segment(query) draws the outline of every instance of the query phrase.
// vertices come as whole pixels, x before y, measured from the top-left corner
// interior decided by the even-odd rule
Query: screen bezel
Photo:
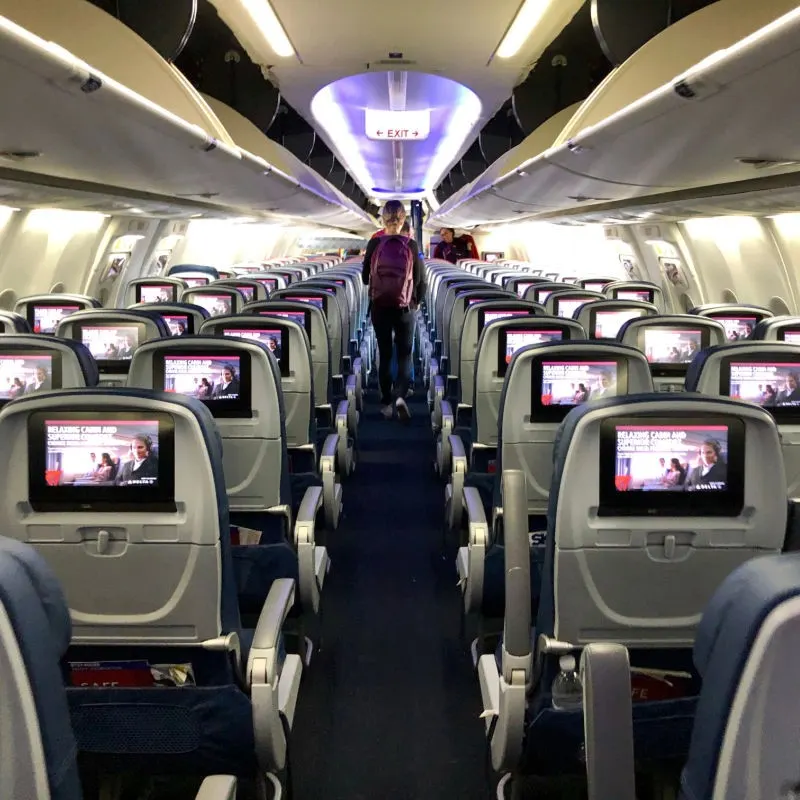
[[[216,419],[252,419],[252,377],[250,352],[222,346],[199,347],[193,348],[170,349],[156,352],[153,356],[153,385],[155,390],[166,391],[164,387],[166,374],[165,365],[165,358],[193,358],[204,357],[221,359],[232,357],[239,357],[239,377],[240,387],[239,398],[227,400],[193,398],[206,406]],[[179,396],[190,397],[176,392],[171,393]]]
[[[633,288],[621,286],[612,290],[613,294],[613,299],[617,300],[653,303],[655,293],[654,289],[646,287]],[[648,299],[644,300],[640,298],[620,298],[618,294],[620,291],[625,292],[637,292],[642,293],[646,292],[648,295]]]
[[[791,361],[791,354],[780,354],[776,356],[763,353],[749,355],[732,355],[724,357],[720,363],[720,394],[730,398],[731,374],[731,368],[733,364],[772,364]],[[787,424],[800,424],[800,406],[779,406],[767,407],[752,403],[770,414],[777,422]],[[797,371],[800,372],[800,354],[797,358]],[[751,402],[753,401],[741,400],[741,402]]]
[[[188,299],[184,298],[184,302],[196,305],[204,309],[207,314],[209,319],[213,319],[216,316],[227,316],[236,315],[239,311],[238,303],[239,297],[235,291],[228,290],[227,287],[216,287],[211,291],[198,292],[190,296]],[[196,302],[196,297],[221,297],[224,296],[230,299],[230,309],[220,314],[212,316],[211,312],[207,308],[201,304]],[[211,289],[211,287],[202,287],[207,288]]]
[[[314,306],[320,309],[327,319],[328,311],[328,300],[330,296],[323,291],[317,292],[313,292],[301,293],[293,292],[292,297],[286,296],[282,298],[288,302],[296,302]],[[311,301],[311,299],[321,298],[322,302],[322,306],[321,308]]]
[[[274,330],[280,330],[281,336],[281,357],[275,360],[279,363],[281,377],[288,377],[290,374],[290,327],[278,324],[271,327]],[[215,335],[227,336],[226,331],[234,330],[243,331],[257,331],[265,329],[268,325],[249,325],[239,324],[234,328],[229,324],[222,324],[213,328]],[[258,340],[243,339],[246,341],[260,341]]]
[[[574,302],[580,299],[581,301],[581,305],[601,299],[600,297],[592,295],[587,296],[581,292],[576,292],[569,295],[568,294],[560,295],[554,299],[553,315],[558,316],[562,316],[560,313],[560,305],[562,301]],[[579,305],[572,314],[573,314],[581,307]],[[574,319],[574,316],[564,317],[570,319]]]
[[[155,312],[160,314],[165,324],[169,328],[169,323],[166,317],[185,317],[186,321],[186,330],[183,335],[194,335],[194,315],[188,312],[183,313],[181,312]],[[172,335],[168,338],[181,338],[181,334],[177,335]]]
[[[62,369],[62,353],[47,348],[6,346],[0,348],[0,358],[4,357],[23,358],[29,357],[33,358],[46,356],[51,357],[51,389],[61,389],[63,384]],[[16,398],[0,398],[0,408],[11,402]],[[19,397],[27,395],[24,394]]]
[[[506,355],[508,333],[545,332],[557,332],[561,333],[561,337],[558,341],[559,343],[569,341],[571,334],[569,329],[563,326],[550,323],[552,324],[545,324],[520,327],[503,327],[498,334],[497,367],[497,377],[504,377],[507,373],[510,363],[506,363],[505,359]]]
[[[480,336],[487,323],[485,318],[487,311],[489,314],[496,313],[508,312],[508,316],[504,319],[516,319],[527,316],[535,316],[535,310],[530,308],[523,307],[509,308],[481,308],[478,312],[478,335]],[[490,322],[499,321],[499,320],[490,320]]]
[[[104,411],[60,410],[32,412],[28,418],[28,491],[30,507],[36,512],[138,512],[147,513],[160,512],[175,513],[177,509],[175,502],[175,461],[174,418],[167,412],[136,410]],[[51,487],[46,484],[46,432],[45,421],[90,421],[95,422],[140,421],[145,419],[157,421],[159,433],[159,477],[158,486],[105,487],[93,486],[69,487],[65,486]]]
[[[310,343],[313,341],[311,332],[312,318],[312,311],[305,309],[272,309],[268,310],[258,310],[255,316],[275,316],[279,317],[283,314],[297,314],[302,313],[304,316],[304,327]],[[291,317],[284,317],[287,319],[292,320]]]
[[[146,342],[147,325],[143,322],[137,321],[122,321],[117,323],[93,322],[87,320],[74,323],[72,339],[83,344],[83,331],[85,327],[111,329],[123,327],[137,327],[137,344],[133,349],[131,359],[102,359],[93,357],[101,374],[112,374],[127,373],[136,350]]]
[[[711,332],[709,327],[685,324],[664,323],[666,324],[654,324],[641,327],[637,334],[637,347],[646,357],[645,340],[646,331],[656,329],[671,331],[681,331],[700,330],[701,335],[700,342],[700,350],[706,349],[710,346]],[[691,362],[673,364],[660,362],[648,362],[652,377],[664,377],[685,376]]]
[[[164,288],[169,288],[171,291],[171,299],[163,302],[168,303],[173,303],[178,301],[179,286],[175,284],[167,284],[156,281],[149,281],[142,283],[136,284],[135,289],[135,297],[137,303],[145,303],[149,305],[157,305],[158,301],[146,300],[142,300],[141,291],[144,288],[151,288],[157,286]]]
[[[537,356],[532,362],[531,371],[531,421],[560,423],[570,411],[579,406],[571,405],[545,405],[541,402],[543,375],[543,366],[545,362],[555,362],[569,364],[582,364],[615,363],[617,376],[617,393],[608,397],[618,397],[628,394],[629,372],[627,358],[607,356],[598,358],[598,354],[578,354],[570,353]],[[590,403],[586,401],[581,407]]]
[[[74,314],[87,308],[85,304],[75,301],[68,301],[36,301],[28,303],[27,312],[27,320],[33,332],[42,335],[55,335],[55,331],[63,321]],[[35,331],[35,310],[38,308],[62,308],[65,307],[75,307],[76,310],[64,316],[51,332]]]
[[[639,317],[633,317],[630,319],[640,319],[653,315],[648,314],[646,309],[639,308],[617,309],[593,309],[590,310],[590,321],[589,328],[591,339],[599,341],[606,341],[611,342],[616,341],[616,338],[623,325],[631,320],[623,322],[614,337],[598,337],[595,333],[597,325],[597,313],[619,313],[625,311],[639,311]]]
[[[597,512],[598,517],[639,517],[646,518],[672,516],[684,517],[707,516],[718,518],[735,518],[741,515],[744,505],[745,423],[741,418],[706,414],[683,414],[666,417],[642,415],[613,417],[600,422],[599,461],[599,502]],[[723,425],[728,427],[728,488],[723,491],[653,491],[617,491],[615,483],[616,461],[616,427],[625,425],[639,426],[706,427]],[[622,504],[621,495],[626,495],[626,502]]]

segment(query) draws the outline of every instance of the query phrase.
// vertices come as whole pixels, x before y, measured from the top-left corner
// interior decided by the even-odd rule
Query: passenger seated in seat
[[[382,211],[386,235],[371,240],[366,250],[362,271],[362,280],[369,288],[372,322],[379,349],[379,380],[381,395],[381,414],[388,419],[392,417],[396,408],[399,419],[405,421],[411,417],[405,399],[410,384],[412,347],[417,307],[425,292],[425,269],[416,241],[401,233],[406,214],[403,204],[398,200],[389,200]],[[394,346],[397,350],[398,374],[394,389],[397,400],[392,404],[391,362]]]

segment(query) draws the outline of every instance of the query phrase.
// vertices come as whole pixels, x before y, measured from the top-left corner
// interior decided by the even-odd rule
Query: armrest
[[[449,363],[449,357],[442,355],[439,359],[439,370],[440,374],[444,375],[448,375]]]
[[[455,530],[460,524],[463,511],[463,504],[464,482],[468,467],[466,455],[463,443],[460,437],[456,435],[450,435],[449,440],[451,455],[451,479],[449,487],[449,509],[448,522],[449,530]]]
[[[352,370],[352,359],[350,355],[343,355],[342,360],[343,375],[349,375]]]
[[[607,643],[590,643],[583,651],[580,664],[580,673],[582,678],[586,763],[589,800],[635,800],[632,704],[629,657],[627,649],[623,645]]]
[[[315,414],[317,418],[317,423],[322,427],[333,427],[333,409],[331,404],[328,403],[315,406]],[[323,425],[322,415],[325,415],[326,418]]]
[[[364,362],[360,355],[354,358],[353,365],[353,373],[356,378],[356,389],[355,393],[357,409],[359,411],[363,410],[363,386],[365,382]]]
[[[339,433],[329,435],[324,439],[320,460],[320,473],[323,483],[323,506],[327,530],[334,530],[338,525],[339,515],[341,508],[341,487],[336,469],[338,459],[341,470],[346,468],[347,453],[343,462],[340,457],[340,452],[342,437]]]
[[[213,775],[205,778],[194,800],[236,800],[237,786],[237,777],[226,775]]]
[[[357,377],[352,374],[347,376],[345,386],[345,395],[349,405],[347,411],[347,419],[350,435],[355,439],[357,435],[357,430],[359,419],[357,407]],[[337,409],[337,416],[341,412]],[[340,403],[339,409],[342,408]]]
[[[323,489],[319,487],[310,487],[306,491],[297,514],[294,530],[294,541],[298,556],[299,591],[301,601],[305,609],[317,611],[319,606],[319,587],[317,583],[315,572],[315,523],[317,514],[323,506]]]
[[[354,428],[350,426],[353,413],[358,414],[355,410],[355,400],[345,400],[339,402],[336,410],[335,421],[335,429],[340,439],[338,451],[340,471],[345,476],[351,473],[353,465],[352,448],[351,444],[355,438]]]
[[[452,375],[448,375],[446,383],[445,392],[445,397],[457,397],[458,391],[459,380],[458,376]]]
[[[441,339],[435,339],[433,343],[434,355],[437,360],[440,358],[442,350],[443,342]]]
[[[432,428],[435,432],[441,429],[442,423],[442,403],[445,398],[445,379],[441,374],[437,374],[432,378],[433,394]]]
[[[505,559],[505,602],[503,652],[503,675],[508,682],[512,670],[521,668],[526,663],[526,676],[530,680],[532,659],[531,648],[531,603],[530,550],[525,479],[521,470],[504,470],[502,476]]]
[[[438,473],[442,477],[446,477],[450,474],[451,466],[451,450],[449,438],[453,431],[454,427],[454,418],[451,405],[448,401],[443,401],[441,405],[441,431],[437,443],[437,461],[436,465]]]
[[[273,582],[266,600],[259,616],[248,658],[247,673],[247,681],[248,687],[254,683],[273,684],[277,678],[280,638],[283,625],[294,603],[295,583],[293,579],[278,579]]]
[[[468,520],[468,536],[467,555],[468,571],[467,580],[463,588],[465,612],[470,613],[480,611],[482,604],[484,581],[484,573],[486,549],[489,541],[488,525],[479,492],[473,487],[463,488],[463,500]]]

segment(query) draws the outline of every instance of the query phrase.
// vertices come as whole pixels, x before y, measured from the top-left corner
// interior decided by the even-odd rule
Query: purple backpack
[[[383,307],[405,308],[410,306],[412,299],[414,278],[413,274],[415,258],[407,237],[399,235],[385,235],[378,238],[378,244],[372,257],[370,268],[370,295],[373,305]]]

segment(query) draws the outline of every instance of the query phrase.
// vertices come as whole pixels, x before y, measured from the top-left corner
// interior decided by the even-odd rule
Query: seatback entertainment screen
[[[591,300],[591,298],[580,298],[578,299],[560,299],[556,301],[556,310],[557,316],[568,318],[572,318],[575,312],[583,305]]]
[[[300,297],[296,296],[290,297],[286,296],[285,300],[312,304],[324,312],[324,296],[306,296]]]
[[[595,292],[602,293],[607,285],[608,285],[609,281],[588,281],[583,284],[586,290]]]
[[[209,407],[216,418],[239,418],[251,416],[250,358],[246,352],[235,353],[225,349],[214,352],[208,351],[177,352],[168,350],[160,353],[153,359],[153,385],[167,392],[172,392],[199,399]]]
[[[631,300],[645,302],[652,302],[653,298],[653,291],[640,289],[634,290],[616,289],[618,290],[614,290],[615,299],[624,300]]]
[[[783,333],[783,341],[794,344],[800,344],[800,331],[784,330]]]
[[[744,426],[741,420],[733,418],[658,419],[640,418],[633,420],[604,420],[601,432],[601,515],[692,515],[737,516],[743,507],[744,445]]]
[[[284,311],[266,310],[259,312],[259,315],[280,317],[289,319],[304,327],[311,342],[311,321],[309,313],[302,311]]]
[[[211,317],[227,315],[231,314],[232,310],[232,296],[225,294],[216,294],[204,293],[191,296],[191,302],[202,307],[208,312]]]
[[[272,327],[262,328],[226,328],[221,331],[224,336],[253,340],[263,343],[270,351],[279,363],[282,376],[289,376],[289,334],[288,330]]]
[[[720,392],[734,398],[758,404],[771,412],[776,418],[786,420],[800,418],[800,360],[792,362],[778,358],[771,360],[762,357],[758,360],[735,361],[731,359],[720,369]]]
[[[80,330],[81,342],[87,347],[96,360],[115,361],[129,361],[139,344],[139,325],[81,325]]]
[[[145,303],[163,303],[174,302],[177,298],[177,286],[172,284],[137,284],[136,289],[137,301]]]
[[[34,333],[50,334],[54,333],[59,323],[66,317],[83,309],[81,306],[68,304],[60,305],[37,305],[33,305],[33,310],[32,314],[33,318],[30,322]]]
[[[158,412],[121,412],[110,410],[106,412],[75,411],[71,412],[44,411],[32,414],[29,419],[29,487],[31,504],[35,510],[49,511],[124,510],[133,511],[174,510],[174,425],[171,415]]]
[[[618,370],[617,361],[586,361],[582,362],[544,361],[541,365],[542,370],[541,387],[541,405],[546,406],[556,405],[573,407],[593,400],[615,396],[618,392],[617,376]]]
[[[685,364],[691,362],[694,357],[703,347],[703,331],[698,329],[669,328],[665,327],[645,327],[644,332],[644,352],[647,359],[651,364]]]
[[[525,293],[530,287],[535,285],[537,282],[531,282],[521,281],[516,284],[516,288],[517,294],[521,297],[523,297]]]
[[[234,288],[236,288],[243,296],[246,302],[251,302],[254,298],[255,289],[251,286],[242,284],[236,284]]]
[[[506,374],[508,366],[517,350],[528,345],[540,344],[545,342],[558,341],[562,340],[563,335],[561,330],[548,330],[532,328],[514,328],[501,331],[498,337],[499,352],[498,363],[498,375],[502,376]]]
[[[754,316],[718,317],[713,317],[725,327],[726,341],[737,341],[748,338],[752,334],[758,319]]]
[[[26,394],[53,389],[61,386],[60,375],[54,376],[53,356],[48,354],[18,353],[0,355],[0,401],[11,400]]]
[[[178,275],[186,284],[188,288],[198,288],[206,286],[210,283],[210,278],[201,276],[189,277],[185,277],[181,275]]]
[[[607,311],[595,311],[595,317],[594,336],[598,339],[614,339],[617,335],[624,324],[629,321],[643,316],[644,311],[639,309],[629,309],[631,310]]]
[[[278,279],[274,278],[254,278],[266,288],[268,292],[272,292],[277,288],[278,284]]]
[[[171,336],[182,336],[191,334],[191,321],[189,315],[173,314],[164,314],[163,318],[169,329]]]

